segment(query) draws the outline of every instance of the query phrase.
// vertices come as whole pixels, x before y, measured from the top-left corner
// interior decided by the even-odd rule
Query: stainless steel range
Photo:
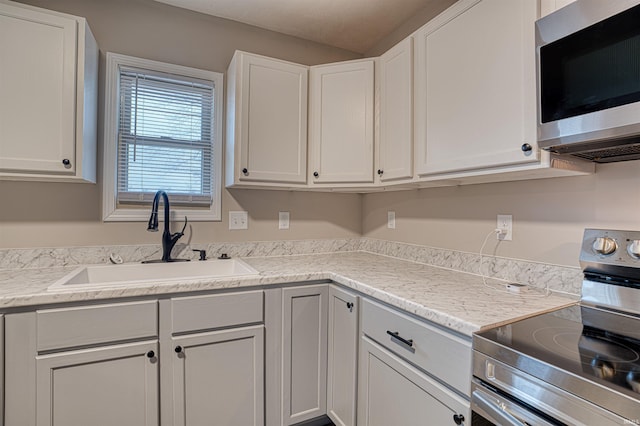
[[[580,304],[478,333],[473,337],[472,425],[581,425],[596,426],[619,425],[640,425],[640,231],[617,231],[586,229],[584,235],[580,259],[584,275]]]

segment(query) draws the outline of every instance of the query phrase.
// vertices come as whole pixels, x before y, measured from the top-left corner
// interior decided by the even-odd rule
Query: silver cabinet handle
[[[400,335],[398,331],[392,331],[388,330],[385,332],[393,338],[399,341],[410,348],[413,348],[413,339],[406,339],[401,336]]]

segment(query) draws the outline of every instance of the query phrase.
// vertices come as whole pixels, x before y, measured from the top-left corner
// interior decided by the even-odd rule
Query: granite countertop
[[[343,252],[339,253],[245,258],[243,260],[259,272],[258,276],[232,278],[187,280],[147,283],[82,290],[48,291],[49,286],[77,267],[0,270],[0,309],[69,302],[85,301],[175,293],[271,285],[318,280],[331,280],[460,333],[469,336],[475,331],[576,303],[577,299],[553,294],[546,296],[534,290],[518,294],[508,293],[500,283],[489,281],[486,287],[481,276],[365,252]]]

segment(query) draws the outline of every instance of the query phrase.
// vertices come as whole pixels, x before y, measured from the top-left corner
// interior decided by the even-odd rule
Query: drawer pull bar
[[[389,330],[385,332],[393,338],[396,339],[411,348],[413,348],[413,339],[406,339],[400,336],[398,331],[393,332]]]

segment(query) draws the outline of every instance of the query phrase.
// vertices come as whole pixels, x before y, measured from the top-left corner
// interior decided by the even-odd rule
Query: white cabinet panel
[[[536,131],[534,22],[537,17],[538,5],[536,0],[461,0],[416,33],[417,84],[416,95],[416,170],[419,175],[426,175],[465,170],[473,170],[539,161]],[[532,149],[524,153],[522,146],[528,143]]]
[[[307,117],[308,67],[284,61],[238,51],[234,56],[228,70],[227,101],[227,185],[247,183],[298,184],[306,184],[307,138]]]
[[[310,67],[310,118],[309,145],[310,153],[309,180],[310,184],[341,183],[369,183],[373,181],[374,79],[374,60],[360,60],[355,61]]]
[[[202,295],[172,298],[171,303],[171,313],[172,320],[171,329],[173,333],[181,333],[252,324],[263,322],[263,302],[264,294],[262,290],[231,293]]]
[[[326,414],[327,341],[327,312],[328,286],[324,284],[308,286],[287,288],[282,290],[283,304],[283,354],[283,424],[290,425]]]
[[[95,182],[98,50],[94,39],[84,19],[15,3],[0,3],[0,55],[3,59],[0,63],[0,179],[35,180],[80,180]]]
[[[413,172],[413,39],[408,37],[385,53],[379,59],[379,72],[377,76],[379,80],[379,138],[377,150],[378,163],[377,174],[381,182],[396,181],[400,179],[411,179]]]
[[[264,326],[249,327],[177,337],[173,338],[174,352],[172,356],[173,375],[174,379],[173,392],[174,420],[172,424],[176,426],[211,424],[213,418],[216,424],[228,426],[259,426],[264,424]]]
[[[159,399],[157,341],[136,343],[40,356],[36,357],[37,375],[37,426],[67,425],[72,426],[90,425],[95,426],[129,425],[158,426]]]
[[[357,362],[358,356],[358,332],[359,298],[354,294],[333,285],[329,286],[328,351],[327,374],[327,414],[336,426],[356,426]]]
[[[383,348],[364,336],[361,341],[359,373],[358,426],[383,426],[394,425],[411,426],[434,425],[455,425],[453,415],[463,415],[466,420],[462,425],[470,425],[469,403]]]
[[[37,348],[38,352],[57,350],[67,348],[145,339],[158,337],[158,327],[157,323],[158,313],[157,300],[136,302],[107,304],[91,306],[70,307],[57,309],[44,309],[36,311],[37,325]]]

